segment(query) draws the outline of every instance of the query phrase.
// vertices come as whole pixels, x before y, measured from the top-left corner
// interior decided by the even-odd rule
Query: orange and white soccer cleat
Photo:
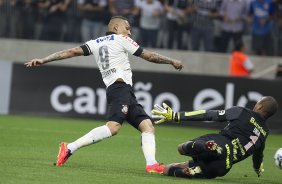
[[[165,166],[162,164],[157,163],[152,165],[147,165],[146,168],[146,172],[149,173],[157,173],[162,174],[164,170]]]
[[[68,151],[67,144],[68,143],[63,142],[62,142],[60,146],[59,152],[57,158],[57,164],[55,164],[59,167],[65,163],[72,154],[71,154],[69,149]]]

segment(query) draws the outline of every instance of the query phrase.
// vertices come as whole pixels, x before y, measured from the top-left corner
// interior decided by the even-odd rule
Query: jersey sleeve
[[[127,36],[123,36],[122,34],[121,39],[121,43],[124,49],[129,53],[136,56],[140,56],[143,51],[143,50],[134,40]]]
[[[94,43],[93,45],[93,40],[89,40],[91,41],[88,41],[79,47],[83,48],[82,49],[84,53],[84,56],[92,55],[93,53]]]
[[[263,161],[263,152],[265,147],[265,143],[263,143],[261,147],[255,151],[252,157],[253,164],[253,168],[257,170],[259,169],[261,164]]]
[[[225,110],[222,110],[218,111],[218,117],[219,121],[229,121],[237,119],[240,117],[243,111],[243,109],[244,108],[240,107],[235,106]]]
[[[244,66],[246,70],[247,69],[249,71],[253,70],[254,66],[250,59],[249,60],[248,56],[244,62]]]
[[[188,112],[180,112],[179,117],[181,118],[178,120],[183,121],[218,121],[220,122],[233,120],[238,118],[242,112],[242,109],[238,107],[234,107],[226,110],[200,110]]]

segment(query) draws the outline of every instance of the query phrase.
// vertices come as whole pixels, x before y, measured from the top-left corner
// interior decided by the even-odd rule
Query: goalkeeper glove
[[[259,168],[258,169],[254,169],[258,176],[259,178],[261,176],[264,171],[263,167],[263,163],[261,163]]]
[[[179,119],[179,113],[173,112],[171,108],[167,104],[163,103],[162,106],[161,106],[157,104],[154,105],[154,109],[152,111],[153,115],[157,115],[154,117],[162,118],[154,123],[156,124],[159,124],[164,122],[167,121],[176,121],[176,123]]]

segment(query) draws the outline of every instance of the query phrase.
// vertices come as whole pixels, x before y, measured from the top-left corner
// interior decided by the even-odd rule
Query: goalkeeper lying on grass
[[[169,106],[163,103],[163,107],[156,105],[152,111],[153,114],[159,116],[160,120],[155,122],[157,124],[167,121],[183,122],[186,121],[213,121],[228,122],[227,126],[217,134],[212,134],[204,135],[181,144],[177,147],[180,154],[192,157],[192,160],[186,162],[169,164],[165,168],[164,175],[189,178],[213,178],[226,175],[232,167],[232,165],[241,161],[252,155],[253,167],[259,178],[264,170],[263,167],[263,153],[265,145],[265,142],[269,132],[266,122],[267,119],[277,112],[278,105],[275,99],[269,96],[265,96],[255,104],[253,110],[241,107],[234,107],[224,110],[201,110],[189,112],[173,112]]]

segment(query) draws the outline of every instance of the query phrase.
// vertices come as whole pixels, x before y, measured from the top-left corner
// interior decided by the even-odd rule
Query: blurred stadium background
[[[58,144],[62,141],[70,141],[103,122],[106,110],[105,101],[105,88],[96,66],[91,57],[82,57],[51,63],[47,66],[27,70],[22,64],[31,59],[45,56],[53,52],[81,45],[86,40],[101,35],[110,16],[124,12],[133,25],[133,38],[144,47],[183,61],[184,71],[178,72],[167,66],[147,63],[135,57],[131,57],[135,93],[139,101],[149,114],[154,103],[169,102],[174,110],[223,109],[236,105],[251,107],[261,96],[270,95],[275,97],[278,103],[282,103],[281,54],[282,50],[281,43],[281,1],[273,1],[274,12],[270,17],[273,24],[269,33],[272,39],[263,46],[272,49],[270,53],[253,52],[252,45],[254,32],[252,23],[247,20],[254,15],[250,14],[249,5],[243,20],[242,39],[247,47],[247,52],[254,65],[254,72],[247,78],[229,77],[229,60],[233,45],[232,41],[224,46],[224,23],[222,1],[205,1],[215,6],[204,5],[212,7],[209,11],[215,14],[217,18],[204,18],[210,38],[213,45],[207,49],[204,42],[197,49],[192,41],[199,20],[193,11],[193,1],[172,0],[162,1],[156,6],[161,13],[156,21],[159,27],[152,27],[148,23],[146,0],[140,1],[126,0],[99,0],[95,1],[79,0],[0,0],[0,148],[0,183],[144,183],[266,183],[281,183],[281,170],[275,168],[273,157],[275,150],[281,147],[282,117],[282,109],[281,104],[278,112],[269,122],[271,133],[265,151],[265,175],[258,179],[252,169],[251,160],[235,165],[233,170],[225,177],[210,181],[199,180],[191,181],[144,174],[144,160],[140,150],[140,138],[137,132],[126,124],[117,137],[81,151],[63,168],[58,169],[52,165],[56,158]],[[215,123],[200,123],[190,122],[186,124],[171,126],[167,124],[156,127],[157,135],[157,155],[160,162],[169,163],[188,159],[177,154],[176,149],[178,144],[201,134],[218,131],[225,124]],[[149,32],[149,41],[143,39],[147,29],[158,29],[157,33]],[[89,13],[84,7],[88,4],[101,9]],[[170,15],[168,9],[178,12],[181,18],[185,17],[184,21]],[[59,7],[60,11],[51,14],[53,7]],[[92,35],[86,32],[98,28]],[[147,43],[153,40],[157,44]]]

